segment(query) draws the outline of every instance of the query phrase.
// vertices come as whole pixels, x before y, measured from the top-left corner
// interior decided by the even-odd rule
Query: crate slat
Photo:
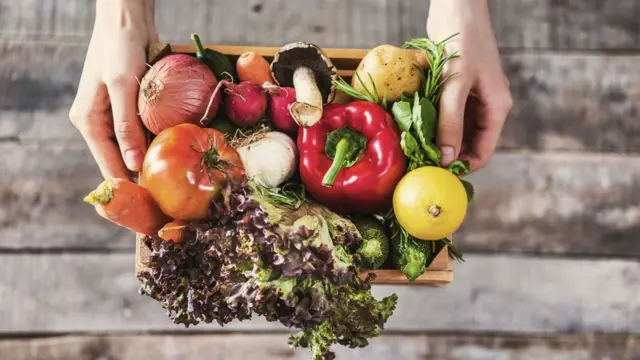
[[[363,277],[372,272],[376,274],[376,278],[372,283],[383,285],[405,285],[438,287],[451,283],[453,279],[453,271],[447,247],[443,247],[436,255],[431,263],[422,275],[412,282],[408,281],[402,272],[395,270],[383,269],[362,271],[361,276]],[[322,48],[337,69],[339,75],[346,79],[351,77],[361,60],[367,53],[367,49]],[[254,46],[210,45],[204,46],[227,55],[234,63],[243,52],[253,51],[265,57],[270,62],[280,47]],[[136,260],[135,269],[137,274],[147,267],[149,256],[149,249],[142,243],[143,235],[136,233]],[[194,54],[196,50],[194,45],[153,44],[154,54],[162,53],[158,50],[167,45],[172,53],[181,53]],[[156,60],[151,57],[149,61]]]

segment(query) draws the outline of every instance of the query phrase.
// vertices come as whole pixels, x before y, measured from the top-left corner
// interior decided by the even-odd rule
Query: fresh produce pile
[[[447,238],[462,224],[474,188],[461,178],[469,172],[468,164],[460,161],[441,168],[437,139],[437,106],[443,83],[443,65],[457,54],[444,54],[444,42],[436,43],[427,38],[413,39],[401,47],[382,45],[370,50],[362,60],[349,83],[337,75],[337,70],[321,48],[309,43],[292,43],[281,48],[270,63],[258,53],[248,52],[234,59],[202,46],[198,35],[191,35],[198,51],[194,54],[169,53],[155,59],[140,82],[138,101],[139,113],[151,139],[137,183],[124,179],[107,179],[85,198],[105,219],[144,235],[143,241],[150,254],[147,268],[138,274],[142,293],[160,302],[173,322],[187,326],[215,322],[222,325],[256,315],[301,331],[289,339],[290,346],[310,348],[313,359],[334,359],[330,347],[336,343],[350,347],[363,347],[380,332],[395,309],[397,296],[375,299],[370,291],[375,269],[395,269],[403,272],[410,282],[422,275],[436,254],[434,250],[447,245],[453,258],[463,259]]]

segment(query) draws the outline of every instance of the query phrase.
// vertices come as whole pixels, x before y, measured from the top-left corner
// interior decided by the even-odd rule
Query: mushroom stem
[[[322,108],[323,102],[322,95],[316,83],[313,71],[309,67],[301,66],[294,71],[293,78],[293,83],[296,93],[296,102],[290,105],[289,111],[297,124],[303,127],[310,127],[316,124],[322,118]]]

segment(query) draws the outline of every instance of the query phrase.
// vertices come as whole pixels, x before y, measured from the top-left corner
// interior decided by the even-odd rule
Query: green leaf
[[[461,179],[461,181],[465,189],[467,196],[468,203],[469,201],[470,203],[473,199],[475,193],[473,185],[469,182],[465,180]]]
[[[414,133],[422,146],[426,151],[426,147],[429,140],[426,136],[426,128],[424,127],[424,123],[422,119],[422,112],[418,92],[416,92],[414,98],[412,114],[412,122]]]
[[[407,93],[408,92],[404,92],[401,94],[400,101],[411,103],[412,99],[411,98],[411,94]]]
[[[420,100],[418,93],[416,91],[414,99],[412,115],[412,126],[414,137],[418,140],[421,147],[426,154],[426,160],[433,164],[439,164],[441,155],[440,150],[432,143],[432,139],[435,133],[433,126],[435,115],[435,110],[429,101]]]
[[[459,262],[465,262],[462,252],[454,246],[450,239],[446,238],[445,238],[440,240],[440,241],[443,245],[448,247],[449,251],[449,254],[451,258]]]
[[[405,132],[410,131],[412,121],[411,106],[410,102],[404,101],[399,101],[394,103],[391,110],[393,115],[401,130],[401,131]]]
[[[425,132],[425,137],[430,140],[434,139],[437,132],[437,119],[436,110],[434,106],[427,98],[423,98],[420,103],[421,109],[422,120],[424,124]]]
[[[401,135],[401,147],[406,157],[412,160],[417,161],[422,161],[423,158],[420,146],[414,137],[410,133],[405,131]]]
[[[465,161],[457,160],[455,161],[449,165],[448,170],[449,170],[455,175],[459,177],[467,175],[470,171],[470,166],[468,162],[469,161]]]

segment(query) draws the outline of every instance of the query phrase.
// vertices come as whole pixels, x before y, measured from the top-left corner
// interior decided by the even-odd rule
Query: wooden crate
[[[364,271],[361,276],[365,276],[370,272],[377,274],[373,284],[396,285],[411,285],[440,287],[453,281],[453,270],[447,247],[443,247],[436,255],[434,259],[423,274],[413,282],[409,282],[401,271],[381,269]],[[368,50],[364,49],[354,49],[322,48],[337,69],[338,75],[342,77],[349,82],[355,70],[363,57],[367,54]],[[270,61],[279,49],[278,47],[232,46],[223,45],[205,45],[205,47],[216,50],[226,55],[235,63],[239,55],[247,51],[255,51]],[[194,54],[196,50],[194,45],[177,45],[155,44],[150,49],[149,62],[153,62],[154,58],[162,56],[168,52]],[[142,237],[139,233],[136,237],[136,272],[143,270],[148,262],[149,250],[143,245]]]

